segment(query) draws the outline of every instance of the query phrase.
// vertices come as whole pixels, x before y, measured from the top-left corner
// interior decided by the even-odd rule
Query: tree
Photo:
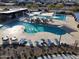
[[[58,9],[65,7],[64,6],[63,4],[62,4],[58,4],[54,7]]]
[[[32,5],[31,4],[27,4],[26,6],[27,8],[31,8]]]
[[[55,5],[51,4],[46,6],[49,8],[47,9],[50,9],[55,8]]]
[[[30,9],[34,9],[40,7],[36,4],[32,3],[33,4],[27,4],[26,7]]]
[[[47,9],[56,9],[54,8],[59,9],[64,7],[64,5],[62,4],[58,4],[56,5],[50,4],[46,6],[49,8]]]

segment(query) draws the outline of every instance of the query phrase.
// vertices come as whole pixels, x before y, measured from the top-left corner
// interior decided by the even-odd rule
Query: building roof
[[[79,22],[79,11],[78,13],[74,13],[74,15],[77,21]]]
[[[6,10],[2,10],[1,9],[0,14],[7,14],[16,12],[20,11],[27,10],[27,8],[12,8],[14,9]]]

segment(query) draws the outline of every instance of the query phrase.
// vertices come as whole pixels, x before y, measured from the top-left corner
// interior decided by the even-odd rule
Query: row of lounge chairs
[[[49,22],[53,22],[53,20],[51,19],[42,19],[38,18],[36,19],[32,19],[26,18],[25,20],[29,21],[28,22],[34,23],[38,23],[41,24],[39,23],[45,24]]]
[[[33,42],[30,40],[24,39],[26,38],[21,38],[20,40],[15,37],[15,36],[11,38],[10,38],[7,36],[3,37],[2,38],[3,44],[12,44],[13,43],[22,45],[31,46],[31,45],[34,46],[48,46],[49,47],[53,45],[56,46],[62,45],[65,46],[70,46],[68,44],[64,43],[59,43],[61,42],[56,39],[55,41],[53,41],[50,39],[44,40],[46,39],[41,39],[34,42]],[[57,41],[57,42],[56,43],[56,41]]]
[[[17,44],[15,43],[22,45],[29,45],[27,46],[33,45],[34,46],[38,45],[42,46],[44,44],[45,46],[45,44],[49,46],[53,43],[52,41],[48,39],[48,43],[46,43],[44,39],[39,40],[34,42],[34,44],[31,40],[27,40],[23,38],[19,40],[15,37],[10,38],[7,36],[3,37],[2,38],[3,44],[9,44],[13,43]]]
[[[62,56],[63,55],[67,56],[66,55],[66,53],[70,55],[72,54],[76,55],[76,53],[74,53],[74,50],[72,46],[62,43],[61,43],[60,47],[59,45],[55,45],[53,41],[49,39],[47,40],[41,39],[33,43],[31,40],[21,39],[18,41],[17,40],[14,42],[12,43],[16,43],[16,42],[20,45],[14,45],[16,44],[10,45],[9,44],[6,48],[2,47],[2,49],[0,46],[0,53],[1,55],[0,56],[3,55],[3,52],[5,53],[6,56],[6,54],[11,56],[7,57],[7,58],[14,59],[47,59],[45,58],[50,59],[54,58],[55,55],[57,58],[58,54]],[[3,39],[2,37],[3,41],[5,41],[4,38]],[[13,47],[17,46],[16,47],[16,48]],[[8,39],[10,40],[9,37]],[[8,52],[7,54],[7,51],[9,51]],[[16,38],[15,36],[14,38]],[[2,54],[1,52],[2,50]],[[6,52],[5,52],[3,51],[6,51]]]
[[[3,44],[7,44],[5,45],[12,43],[17,43],[17,40],[19,40],[15,37],[9,38],[8,36],[4,36],[3,38],[2,36],[2,40]]]

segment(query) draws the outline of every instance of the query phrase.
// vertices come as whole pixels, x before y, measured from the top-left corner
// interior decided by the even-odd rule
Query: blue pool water
[[[45,24],[39,24],[29,23],[17,21],[15,21],[13,22],[8,24],[5,26],[11,27],[17,25],[21,25],[25,26],[25,30],[23,30],[29,34],[34,34],[38,32],[48,32],[53,33],[58,35],[62,35],[66,33],[64,30],[58,27],[53,25],[54,26],[43,25]]]
[[[61,21],[66,20],[66,15],[62,14],[57,14],[53,15],[54,18],[52,19],[63,20]]]
[[[51,19],[62,20],[62,21],[66,20],[66,15],[62,14],[55,14],[51,16],[43,16],[39,15],[35,16],[37,18],[47,19]],[[33,16],[28,17],[30,18],[34,17]]]

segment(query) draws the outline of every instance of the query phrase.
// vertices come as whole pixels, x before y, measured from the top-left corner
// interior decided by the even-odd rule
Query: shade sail
[[[74,29],[65,25],[64,25],[60,28],[63,29],[67,32],[66,33],[76,32],[78,31]]]

